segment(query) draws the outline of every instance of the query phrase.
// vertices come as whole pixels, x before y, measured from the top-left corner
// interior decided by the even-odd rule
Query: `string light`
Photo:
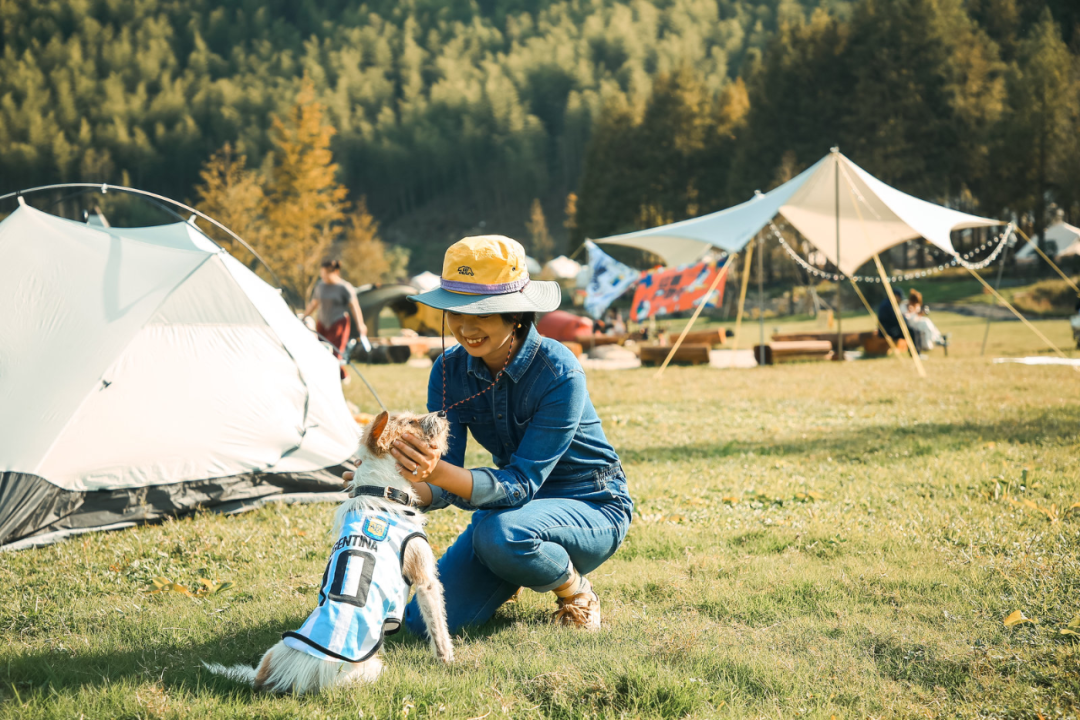
[[[974,250],[962,255],[951,256],[949,260],[934,267],[896,275],[889,277],[890,282],[906,282],[916,278],[927,277],[959,265],[975,270],[985,268],[993,262],[1013,239],[1014,229],[1011,222],[995,241],[984,243]],[[849,278],[845,274],[828,272],[815,267],[802,258],[786,241],[774,222],[769,222],[770,229],[774,236],[789,255],[808,272],[818,277],[836,282]],[[881,283],[881,277],[851,275],[852,280],[867,283]],[[981,261],[972,263],[967,262],[968,259],[995,245],[993,252]],[[944,252],[932,245],[933,252]]]

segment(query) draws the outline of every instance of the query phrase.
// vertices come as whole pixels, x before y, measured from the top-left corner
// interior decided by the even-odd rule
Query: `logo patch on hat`
[[[467,266],[460,266],[457,270],[458,274],[466,276],[474,276],[474,273],[471,267]]]
[[[382,541],[386,539],[388,535],[389,525],[383,520],[376,518],[366,518],[362,526],[362,533],[375,541]]]

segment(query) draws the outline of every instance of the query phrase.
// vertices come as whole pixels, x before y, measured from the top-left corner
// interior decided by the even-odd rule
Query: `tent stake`
[[[659,378],[674,356],[691,328],[702,311],[711,295],[718,285],[721,280],[726,276],[729,268],[734,259],[732,257],[717,274],[707,291],[688,323],[682,331],[676,342],[672,347],[664,361],[654,376],[654,378]]]
[[[891,284],[882,264],[879,255],[875,252],[874,257],[875,263],[882,281],[886,288],[887,294],[906,341],[913,360],[920,377],[925,378],[926,373],[921,361],[919,349],[915,347],[906,322],[900,309]]]
[[[995,289],[1000,289],[1000,285],[1009,249],[1007,245],[1002,254],[1001,263],[995,284]],[[984,357],[988,339],[991,323],[991,316],[988,314],[980,355]]]
[[[748,285],[753,254],[754,243],[750,242],[747,246],[742,275],[741,289],[738,304],[737,315],[732,345],[730,366],[734,368],[735,357],[738,347],[740,331]]]
[[[765,307],[763,289],[763,271],[764,237],[759,230],[758,239],[760,245],[758,256],[758,281],[759,313],[759,332],[760,336],[759,347],[759,357],[758,362],[759,366],[765,366],[765,340],[764,317]]]
[[[1004,305],[1020,320],[1053,349],[1058,356],[1064,358],[1067,356],[1029,321],[1020,313],[996,290],[992,287],[974,270],[965,266],[966,269],[988,290],[993,294],[998,301]]]

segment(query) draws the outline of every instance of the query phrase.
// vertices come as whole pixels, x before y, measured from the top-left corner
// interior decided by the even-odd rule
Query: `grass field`
[[[638,512],[622,550],[591,576],[604,601],[604,631],[593,636],[546,625],[552,598],[527,592],[487,625],[456,639],[458,662],[440,667],[421,642],[402,633],[387,642],[388,670],[375,686],[305,698],[261,696],[200,669],[199,660],[249,663],[310,612],[327,553],[330,506],[272,507],[238,517],[198,516],[0,557],[0,718],[198,717],[346,718],[895,717],[1075,717],[1080,711],[1080,639],[1061,632],[1080,611],[1080,511],[1069,508],[1080,500],[1080,374],[1069,368],[995,365],[978,356],[983,321],[941,314],[936,320],[955,336],[948,360],[937,351],[927,360],[928,380],[918,381],[908,360],[802,364],[741,371],[672,367],[659,382],[649,370],[592,374],[588,385],[610,438],[624,460]],[[369,376],[392,407],[422,409],[427,370],[407,367],[371,367]],[[1019,322],[994,325],[988,356],[1033,354],[1041,345]],[[200,578],[234,583],[230,590],[205,597],[146,593],[156,575],[191,586]],[[441,551],[465,525],[466,514],[449,509],[434,515],[428,530]],[[1065,321],[1039,323],[1059,346],[1070,347]],[[358,382],[348,392],[366,411],[374,408]],[[1018,609],[1032,621],[1006,628],[1002,620]]]

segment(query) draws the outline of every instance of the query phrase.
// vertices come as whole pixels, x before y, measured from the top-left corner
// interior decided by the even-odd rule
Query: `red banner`
[[[721,278],[711,298],[703,298],[719,272],[723,272],[723,265],[711,262],[703,262],[689,267],[658,270],[643,276],[636,289],[633,300],[631,319],[637,323],[651,316],[660,317],[693,309],[703,300],[711,305],[721,305],[727,277]]]

